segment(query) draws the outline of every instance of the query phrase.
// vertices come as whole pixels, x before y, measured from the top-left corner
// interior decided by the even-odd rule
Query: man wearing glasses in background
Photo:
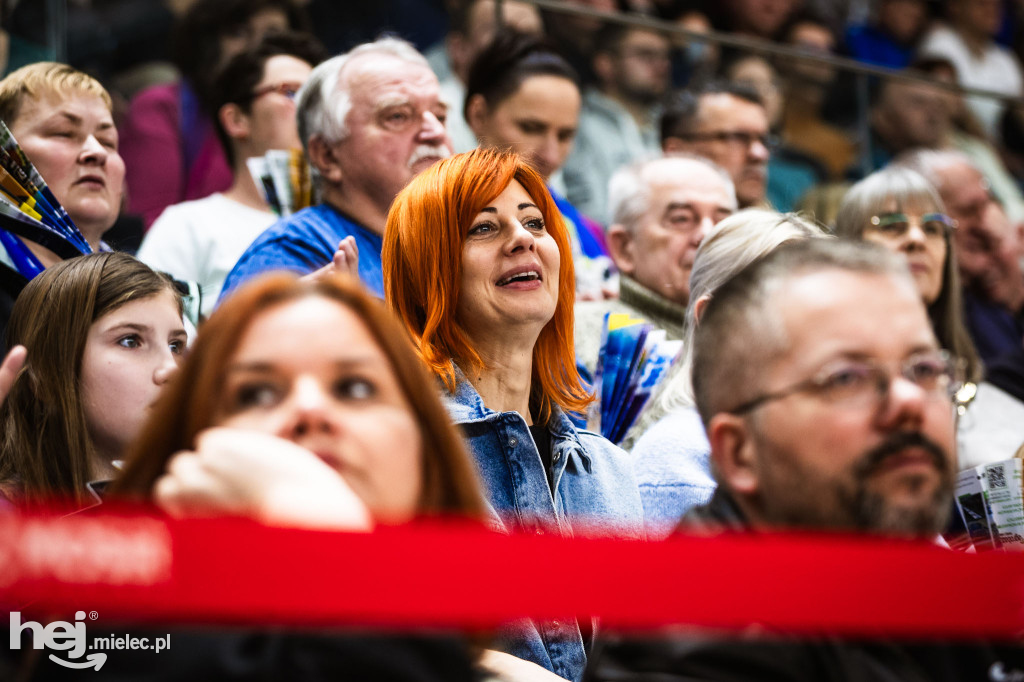
[[[712,468],[719,487],[709,503],[686,514],[683,525],[697,529],[839,531],[929,541],[945,527],[951,509],[954,486],[954,393],[961,382],[958,364],[938,346],[918,290],[901,258],[873,244],[815,239],[787,243],[719,288],[705,309],[695,336],[694,386],[697,404],[710,441]],[[1002,661],[991,647],[843,641],[827,638],[805,641],[747,639],[740,641],[679,639],[607,645],[586,679],[687,680],[985,680],[994,663],[1006,671],[1021,670],[1020,657]]]
[[[155,269],[169,273],[177,279],[198,283],[202,296],[201,312],[205,316],[212,312],[225,278],[248,245],[277,219],[260,193],[246,164],[247,158],[264,155],[271,149],[287,150],[301,148],[296,126],[295,96],[316,65],[328,55],[310,35],[297,33],[270,33],[259,45],[232,58],[217,75],[214,88],[215,122],[217,134],[233,173],[233,182],[228,190],[201,199],[179,203],[165,209],[149,230],[138,253],[140,259]]]
[[[566,196],[580,212],[604,225],[609,225],[612,219],[608,211],[608,183],[615,171],[626,164],[653,156],[659,151],[657,127],[659,102],[667,91],[671,80],[670,41],[665,35],[643,28],[607,24],[595,37],[592,64],[597,83],[585,91],[574,148],[563,168]]]
[[[660,123],[661,147],[667,155],[682,152],[692,153],[708,158],[729,172],[733,180],[740,209],[764,205],[768,163],[772,144],[765,107],[757,93],[748,87],[727,83],[712,83],[697,91],[682,91],[672,98],[663,111]]]

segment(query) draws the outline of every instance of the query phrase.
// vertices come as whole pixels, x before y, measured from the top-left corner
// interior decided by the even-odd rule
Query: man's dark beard
[[[893,435],[877,447],[867,452],[860,460],[854,470],[855,486],[853,499],[842,501],[848,506],[859,529],[870,532],[904,536],[925,537],[943,530],[948,520],[953,490],[953,475],[946,455],[938,445],[917,431],[904,432]],[[890,458],[909,448],[916,448],[929,455],[940,477],[940,482],[930,504],[904,509],[891,509],[884,497],[870,490],[869,477]],[[926,485],[925,478],[919,478],[917,485]]]
[[[664,95],[665,88],[658,90],[651,87],[645,87],[628,83],[621,86],[623,92],[627,98],[640,105],[645,106],[652,106],[658,103]]]

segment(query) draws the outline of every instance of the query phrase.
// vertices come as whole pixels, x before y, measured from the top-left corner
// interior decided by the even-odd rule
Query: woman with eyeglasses
[[[946,215],[942,201],[934,187],[920,174],[908,168],[892,166],[872,174],[852,187],[841,204],[836,220],[835,232],[839,237],[872,241],[904,256],[928,311],[939,344],[964,362],[968,382],[980,381],[982,373],[981,363],[963,322],[961,292],[952,238],[955,222]]]
[[[155,269],[169,273],[179,280],[198,282],[201,292],[202,314],[207,317],[212,311],[228,274],[251,242],[279,218],[265,200],[247,166],[249,157],[261,157],[271,150],[296,150],[302,147],[297,133],[295,95],[315,67],[327,54],[309,34],[294,32],[274,32],[254,47],[232,57],[214,79],[210,104],[221,146],[232,169],[233,181],[225,191],[168,206],[150,228],[138,252],[139,258]]]
[[[851,188],[840,207],[836,221],[836,234],[841,237],[874,241],[905,257],[927,309],[939,344],[964,364],[966,384],[957,396],[961,416],[957,433],[959,467],[963,469],[1012,457],[1020,439],[1019,423],[1024,417],[1024,404],[990,383],[981,383],[984,368],[963,322],[961,291],[952,236],[957,224],[944,213],[942,201],[933,186],[920,174],[908,168],[890,166],[869,176]]]

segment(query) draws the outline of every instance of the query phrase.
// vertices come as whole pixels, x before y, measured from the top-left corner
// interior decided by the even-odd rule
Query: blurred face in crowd
[[[949,4],[949,9],[951,21],[954,26],[970,35],[980,38],[992,37],[998,31],[1002,17],[1002,0],[953,0]]]
[[[674,48],[686,50],[689,67],[696,71],[711,71],[717,66],[720,54],[718,46],[709,42],[697,42],[678,35],[671,38]],[[692,32],[700,34],[707,34],[713,29],[712,24],[705,13],[695,10],[683,12],[675,21],[677,26]]]
[[[911,43],[922,31],[927,15],[926,0],[883,0],[879,4],[877,13],[878,23],[888,34],[899,42],[905,44]]]
[[[125,178],[125,164],[118,152],[118,135],[109,109],[100,97],[87,93],[64,93],[51,92],[42,94],[39,98],[25,97],[15,120],[9,123],[10,129],[27,155],[80,230],[95,248],[102,234],[113,225],[120,211]]]
[[[621,95],[630,100],[645,104],[654,104],[666,91],[670,82],[670,44],[667,38],[661,34],[644,30],[631,30],[623,39],[615,55],[601,54],[595,61],[595,68],[603,82]]]
[[[649,207],[636,226],[613,225],[608,232],[609,243],[614,261],[622,274],[632,278],[645,287],[682,306],[687,305],[689,298],[689,280],[697,250],[705,236],[715,224],[735,211],[736,203],[729,186],[717,172],[705,164],[691,159],[675,159],[669,158],[650,163],[644,170],[644,179],[648,184]]]
[[[362,320],[346,306],[329,298],[311,296],[267,308],[250,323],[226,369],[222,409],[214,425],[262,432],[282,438],[311,451],[339,474],[376,517],[400,522],[413,516],[422,493],[422,441],[419,427],[389,361]]]
[[[831,56],[835,49],[835,39],[826,26],[810,21],[805,21],[797,24],[788,31],[788,41],[789,45],[802,51],[811,56]],[[807,80],[817,84],[824,85],[831,83],[834,77],[834,70],[830,65],[801,60],[792,60],[789,64],[789,72],[794,78]]]
[[[255,154],[260,155],[271,149],[301,149],[301,143],[297,131],[295,96],[310,74],[312,68],[307,62],[289,55],[276,55],[267,60],[262,78],[254,90],[255,95],[247,118],[248,128],[246,139],[257,147]]]
[[[416,174],[435,162],[451,154],[451,144],[444,125],[448,107],[441,101],[437,78],[427,65],[412,63],[388,54],[373,53],[358,56],[345,67],[338,79],[347,84],[352,106],[346,118],[347,138],[331,145],[335,167],[324,176],[328,183],[344,184],[348,196],[368,197],[379,211],[385,213],[396,195]]]
[[[129,302],[100,317],[91,326],[83,352],[80,381],[83,406],[91,438],[98,451],[110,459],[116,458],[139,432],[161,391],[180,363],[186,346],[186,335],[176,301],[169,290],[150,297]]]
[[[935,94],[944,104],[948,113],[948,119],[950,123],[963,113],[965,106],[962,98],[959,93],[948,90],[936,89]],[[926,71],[926,75],[937,81],[953,85],[958,84],[958,77],[955,67],[950,63],[937,63],[930,66]]]
[[[589,50],[594,35],[602,26],[602,19],[566,13],[552,12],[546,19],[551,30],[561,39],[567,40],[578,49],[584,47]],[[568,4],[576,5],[603,12],[617,12],[618,8],[616,0],[568,0]]]
[[[990,201],[984,210],[982,221],[983,229],[965,240],[973,258],[977,261],[977,267],[968,285],[991,301],[1003,306],[1014,313],[1024,308],[1024,273],[1021,261],[1024,256],[1024,225],[1014,225],[1001,206],[995,201]]]
[[[556,241],[548,231],[544,216],[534,200],[518,181],[514,181],[476,216],[469,228],[462,248],[462,270],[456,314],[458,323],[474,341],[478,342],[496,333],[513,334],[519,332],[537,335],[554,315],[557,306],[560,269],[559,250]]]
[[[774,38],[796,6],[796,0],[727,0],[730,11],[731,22],[735,30],[742,33],[750,34],[764,38]]]
[[[928,536],[943,529],[952,492],[954,464],[954,417],[946,382],[930,379],[941,374],[937,343],[918,291],[909,281],[897,276],[822,270],[788,278],[771,299],[771,318],[781,321],[780,353],[764,367],[760,388],[751,397],[792,389],[786,396],[764,402],[745,415],[715,415],[708,434],[725,434],[722,423],[743,424],[733,433],[742,439],[739,464],[727,477],[732,490],[750,505],[757,522],[766,526],[856,530],[897,535]],[[872,378],[876,370],[888,380],[883,394]],[[712,443],[721,446],[730,442],[712,436]],[[918,378],[912,381],[901,373],[901,368]],[[805,388],[792,388],[813,379]]]
[[[951,163],[937,170],[939,181],[938,189],[948,214],[957,222],[954,238],[958,269],[965,285],[972,285],[984,277],[989,265],[990,241],[985,224],[985,213],[991,200],[987,181],[977,169],[965,163]]]
[[[890,201],[883,211],[871,218],[871,223],[865,227],[863,237],[905,257],[925,305],[931,304],[938,298],[943,286],[944,268],[948,252],[947,241],[950,228],[948,217],[940,214],[934,206],[911,201],[898,208],[895,201]]]
[[[737,198],[741,208],[752,206],[764,200],[767,166],[770,153],[765,143],[769,132],[768,121],[764,106],[724,93],[704,95],[700,101],[699,110],[692,139],[685,145],[684,149],[708,158],[724,168],[731,176],[735,185]]]
[[[447,39],[447,49],[453,70],[463,81],[467,79],[469,68],[474,58],[494,39],[496,32],[494,0],[476,0],[470,9],[465,33],[457,32],[450,33]],[[543,34],[543,24],[538,9],[533,5],[512,0],[502,1],[502,30],[514,30],[520,33],[535,35]]]
[[[276,8],[265,8],[250,17],[247,22],[222,35],[220,41],[220,51],[221,65],[226,64],[232,57],[258,45],[267,33],[284,31],[289,28],[289,21],[287,15],[283,10]]]
[[[490,109],[482,96],[476,95],[468,106],[469,124],[483,144],[490,147],[512,150],[520,154],[546,179],[561,167],[571,150],[577,129],[581,103],[580,91],[574,82],[561,77],[550,75],[537,75],[526,78],[517,91]]]
[[[905,82],[891,81],[884,86],[879,104],[872,115],[876,130],[892,154],[916,147],[937,148],[950,127],[950,105],[943,91],[929,85]]]
[[[755,90],[765,104],[765,110],[770,127],[775,125],[781,116],[783,102],[778,75],[772,65],[761,57],[754,55],[735,62],[729,70],[729,80],[735,83],[745,85]]]

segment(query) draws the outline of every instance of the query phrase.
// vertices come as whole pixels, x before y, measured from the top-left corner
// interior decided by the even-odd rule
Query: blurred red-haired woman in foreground
[[[598,435],[576,429],[565,413],[583,410],[591,400],[576,371],[573,343],[574,272],[567,229],[540,176],[515,154],[479,149],[444,160],[419,174],[396,198],[388,218],[382,252],[386,299],[414,337],[421,357],[443,384],[450,415],[461,426],[482,473],[492,507],[509,527],[539,533],[583,527],[630,535],[639,534],[643,511],[632,467],[625,453]],[[571,680],[580,678],[586,658],[580,629],[573,623],[535,623],[537,629],[518,634],[507,650]],[[528,589],[528,570],[519,589]]]
[[[476,472],[401,327],[355,282],[339,276],[304,282],[283,273],[267,277],[242,290],[219,308],[205,325],[182,368],[181,376],[168,388],[129,456],[125,471],[111,492],[153,499],[171,513],[238,513],[274,522],[359,528],[376,519],[399,523],[421,514],[450,514],[481,518],[485,509]]]
[[[154,501],[167,512],[180,516],[227,514],[245,516],[280,525],[349,529],[365,529],[377,521],[395,523],[430,514],[483,519],[486,509],[477,472],[439,398],[435,382],[419,361],[404,330],[356,280],[334,275],[311,280],[280,273],[259,279],[235,293],[206,322],[184,365],[129,454],[127,468],[110,493]],[[366,636],[357,638],[281,637],[282,657],[268,659],[272,665],[287,663],[283,655],[308,657],[320,672],[332,672],[336,679],[462,679],[469,676],[466,655],[457,638]],[[547,672],[497,651],[476,652],[478,666],[511,679],[549,680]],[[243,644],[232,654],[259,664],[267,653],[256,644]],[[214,670],[235,680],[250,678],[220,669],[221,658],[215,658],[203,672]],[[223,635],[215,653],[235,644]]]

